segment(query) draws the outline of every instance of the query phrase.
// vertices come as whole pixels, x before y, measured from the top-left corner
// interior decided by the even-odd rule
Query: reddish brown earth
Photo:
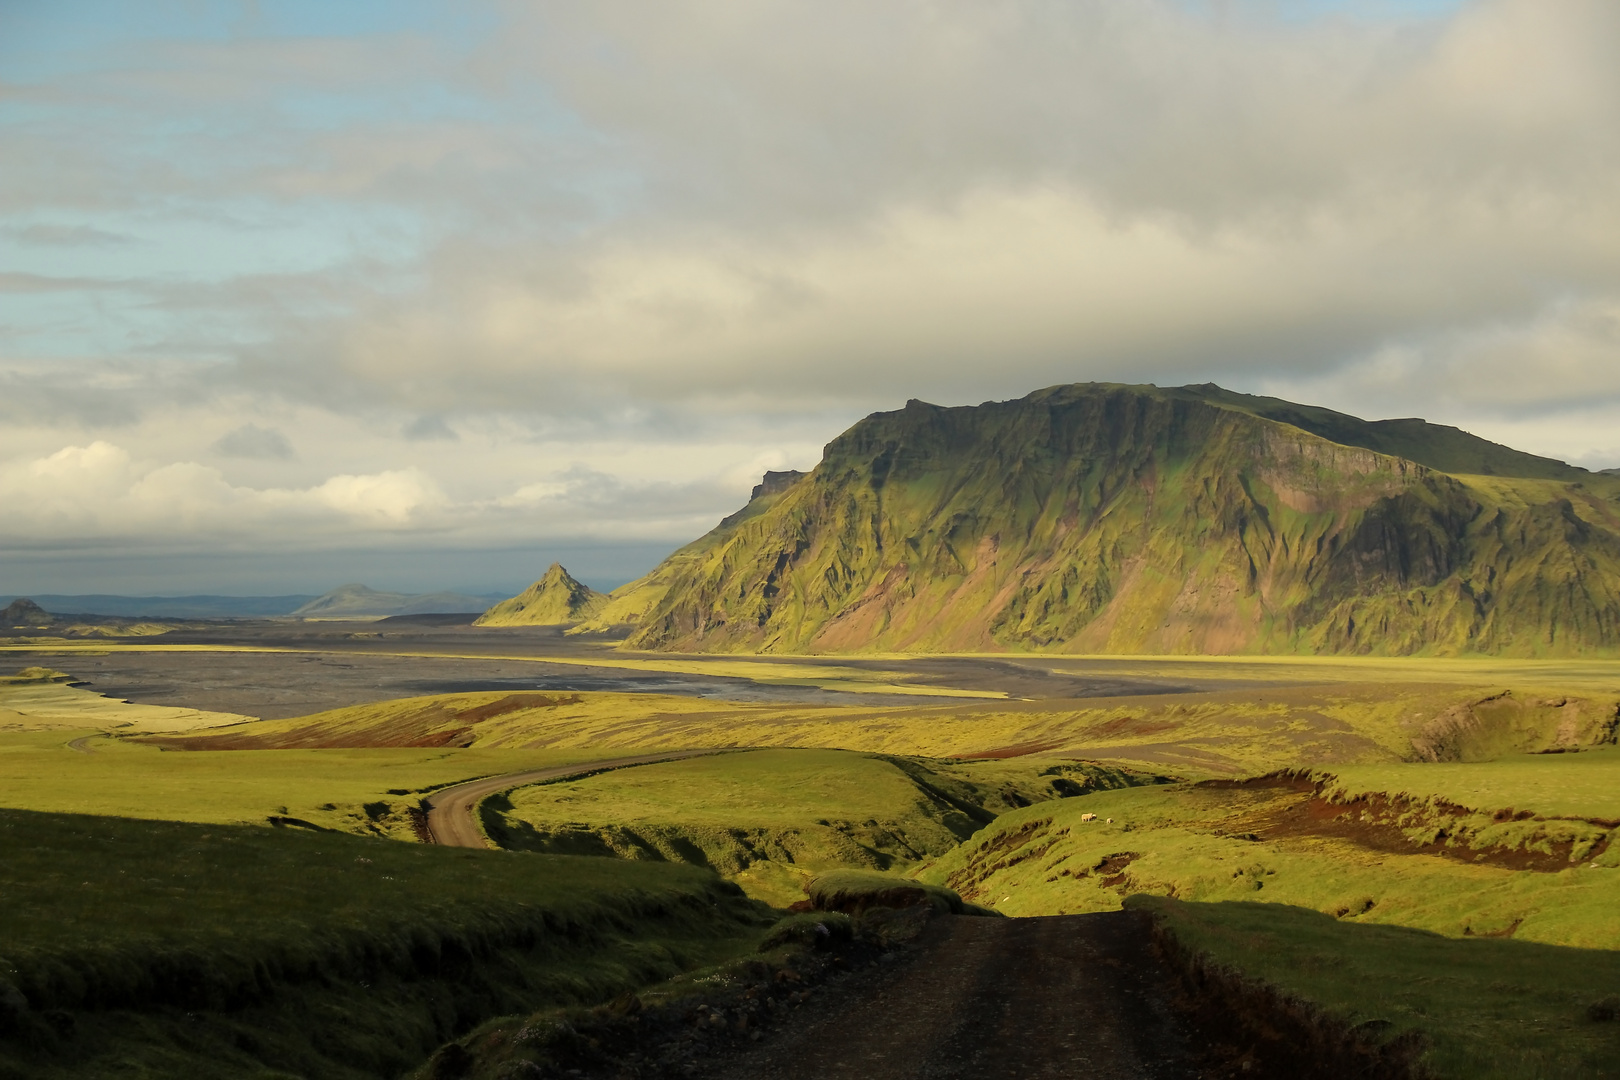
[[[1039,1080],[1076,1077],[1137,1078],[1188,1078],[1209,1075],[1198,1048],[1207,1044],[1178,1009],[1176,982],[1153,948],[1144,916],[1115,912],[1027,919],[940,918],[929,928],[927,947],[840,993],[811,1003],[772,1025],[760,1043],[729,1060],[689,1074],[724,1080],[817,1080],[843,1077],[864,1080]]]
[[[1337,802],[1326,797],[1323,784],[1307,775],[1284,773],[1238,781],[1212,780],[1198,784],[1202,788],[1276,789],[1279,797],[1259,813],[1240,821],[1240,828],[1253,828],[1256,838],[1270,840],[1292,837],[1340,839],[1370,850],[1394,854],[1429,854],[1473,865],[1489,865],[1512,870],[1556,873],[1591,860],[1608,849],[1609,841],[1599,843],[1578,860],[1572,859],[1573,843],[1551,839],[1545,841],[1545,849],[1458,846],[1439,840],[1420,844],[1408,836],[1399,821],[1418,813],[1440,824],[1467,819],[1477,811],[1443,800],[1416,800],[1402,795],[1372,794]],[[1616,825],[1605,819],[1542,818],[1532,812],[1497,811],[1494,820],[1581,820],[1607,829]]]

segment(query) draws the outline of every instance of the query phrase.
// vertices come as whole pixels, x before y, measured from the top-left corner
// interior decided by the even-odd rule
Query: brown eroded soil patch
[[[1239,820],[1238,829],[1252,829],[1259,839],[1332,838],[1385,854],[1430,854],[1469,864],[1552,873],[1582,864],[1608,849],[1608,838],[1576,859],[1574,842],[1549,838],[1538,841],[1546,850],[1523,847],[1475,847],[1451,842],[1464,820],[1484,817],[1481,812],[1439,799],[1421,801],[1398,795],[1363,795],[1340,803],[1325,797],[1326,783],[1302,774],[1283,772],[1246,780],[1209,780],[1196,785],[1201,788],[1271,790],[1279,795],[1255,813]],[[1418,841],[1399,820],[1416,815],[1438,829],[1431,841]],[[1508,810],[1495,813],[1494,821],[1561,820]],[[1613,827],[1611,822],[1592,821],[1595,825]]]

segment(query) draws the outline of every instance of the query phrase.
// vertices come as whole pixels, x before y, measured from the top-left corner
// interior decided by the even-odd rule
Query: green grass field
[[[406,839],[415,837],[407,813],[430,790],[480,776],[565,764],[597,756],[587,751],[492,751],[424,748],[169,752],[156,746],[105,737],[94,730],[0,732],[0,806],[38,810],[180,821],[264,824],[272,817],[293,817],[323,828]]]
[[[1514,821],[1516,847],[1498,846],[1499,836],[1466,848],[1424,842],[1424,820],[1378,826],[1358,816],[1326,826],[1313,821],[1310,791],[1177,785],[1108,791],[1009,812],[970,841],[920,869],[919,878],[956,888],[966,898],[1015,916],[1117,908],[1125,896],[1144,893],[1201,902],[1248,900],[1293,905],[1370,923],[1398,924],[1453,936],[1512,935],[1515,939],[1592,948],[1620,948],[1620,849],[1607,846],[1608,828],[1555,820]],[[1558,846],[1546,838],[1571,835],[1599,842]],[[1551,758],[1583,771],[1578,754]],[[1616,781],[1620,781],[1620,759],[1609,757]],[[1541,869],[1517,869],[1527,857]]]
[[[1001,812],[1069,790],[1141,782],[1144,778],[1101,767],[1021,759],[975,763],[893,758],[835,750],[762,750],[637,767],[570,781],[525,787],[484,805],[485,830],[500,845],[519,849],[682,861],[708,866],[741,885],[752,895],[781,906],[803,898],[808,877],[832,868],[901,869],[950,850]]]
[[[1590,1075],[1613,1026],[1583,1022],[1585,989],[1553,992],[1538,964],[1565,963],[1570,985],[1604,987],[1620,943],[1619,753],[1612,663],[1522,662],[1488,668],[1465,661],[1128,660],[1118,672],[1219,671],[1231,688],[1199,694],[1036,702],[900,697],[886,706],[785,706],[631,694],[480,693],[401,699],[275,722],[123,704],[47,679],[0,680],[0,809],[0,902],[23,915],[0,928],[0,973],[28,995],[27,1035],[0,1036],[0,1077],[102,1075],[139,1045],[154,1076],[225,1062],[213,1075],[263,1076],[262,1069],[356,1077],[412,1068],[449,1035],[500,1011],[532,1009],[498,987],[519,986],[538,1003],[584,1001],[749,947],[754,908],[733,895],[720,922],[686,921],[683,896],[721,897],[725,877],[776,906],[801,898],[811,875],[841,868],[914,875],[1009,916],[1101,910],[1163,897],[1178,939],[1218,962],[1347,1016],[1467,1034],[1437,1036],[1432,1059],[1445,1077]],[[641,751],[712,747],[739,751],[515,789],[483,804],[485,832],[520,853],[444,851],[397,842],[416,838],[408,812],[429,791],[463,780]],[[577,952],[534,951],[559,926],[606,927]],[[763,664],[730,658],[660,662],[742,675]],[[1463,1043],[1499,1049],[1490,1073],[1471,1073]],[[1305,777],[1246,785],[1229,781],[1285,768]],[[376,1038],[391,1010],[401,1018],[404,1041]],[[156,981],[169,980],[148,1009],[128,1005]],[[421,956],[448,956],[428,982],[421,983]],[[788,662],[774,677],[805,680],[812,666]],[[1246,685],[1265,671],[1300,683]],[[339,1018],[347,1034],[306,1038]],[[1395,989],[1368,993],[1379,970]]]
[[[1542,815],[1620,820],[1620,748],[1606,747],[1574,755],[1519,755],[1486,763],[1433,763],[1335,767],[1336,787],[1349,797],[1371,792],[1404,793],[1424,798],[1435,797],[1488,811],[1509,808],[1534,811]]]
[[[771,920],[760,907],[704,871],[681,865],[433,848],[290,830],[156,822],[0,810],[0,894],[7,912],[0,942],[0,1076],[11,1078],[316,1075],[332,1077],[395,1075],[417,1064],[446,1039],[491,1016],[554,1004],[596,1000],[754,949]]]
[[[1513,940],[1459,940],[1405,927],[1357,924],[1291,906],[1246,902],[1190,903],[1138,895],[1128,902],[1160,919],[1180,946],[1247,980],[1262,982],[1285,997],[1311,1002],[1330,1017],[1388,1042],[1413,1032],[1428,1045],[1422,1062],[1434,1076],[1456,1080],[1550,1080],[1615,1076],[1620,1058],[1620,1025],[1612,1021],[1614,1004],[1620,996],[1620,953],[1611,949],[1578,949]],[[1592,1006],[1611,1019],[1593,1019]]]

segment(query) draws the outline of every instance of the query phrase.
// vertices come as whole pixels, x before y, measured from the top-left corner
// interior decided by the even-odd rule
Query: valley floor
[[[1179,1013],[1173,974],[1306,1012],[1305,1044],[1325,1031],[1361,1052],[1394,1046],[1440,1077],[1601,1076],[1620,1049],[1620,843],[1620,663],[982,656],[740,657],[621,653],[607,640],[432,624],[265,622],[123,640],[0,640],[22,675],[0,679],[0,888],[10,915],[0,945],[0,1060],[112,1063],[150,1035],[184,1059],[186,1010],[202,1008],[211,1045],[250,1075],[273,1057],[309,1076],[390,1076],[439,1045],[424,1079],[518,1077],[556,1014],[670,975],[721,989],[740,975],[691,973],[720,960],[753,971],[756,941],[825,874],[861,871],[899,888],[923,880],[1011,918],[939,919],[933,945],[814,1007],[707,1061],[716,1076],[1060,1076],[1079,1069],[1120,1076],[1267,1075],[1252,1030],[1220,1051],[1221,1035]],[[388,1010],[363,1005],[381,985],[417,1010],[409,1052],[359,1045],[305,1052],[296,1018],[330,977],[366,1040],[387,1040]],[[563,962],[544,954],[573,881],[589,884],[594,944]],[[247,973],[229,988],[169,986],[161,1009],[142,1012],[143,978],[222,965]],[[476,982],[491,1011],[447,1010],[429,986]],[[242,1001],[259,1011],[277,1046],[260,1052]],[[411,846],[453,828],[460,852]],[[678,926],[661,894],[693,906]],[[505,1009],[510,1038],[488,1034]]]

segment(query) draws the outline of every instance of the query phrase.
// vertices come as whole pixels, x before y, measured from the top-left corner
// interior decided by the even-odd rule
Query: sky
[[[1378,418],[1417,415],[1589,468],[1620,467],[1620,6],[1609,0],[893,0],[664,0],[212,2],[208,0],[0,0],[0,593],[315,593],[348,580],[405,591],[517,589],[558,557],[595,585],[626,581],[742,504],[763,470],[813,467],[823,445],[861,416],[918,398],[949,406],[1005,399],[1065,381],[1216,383]]]

